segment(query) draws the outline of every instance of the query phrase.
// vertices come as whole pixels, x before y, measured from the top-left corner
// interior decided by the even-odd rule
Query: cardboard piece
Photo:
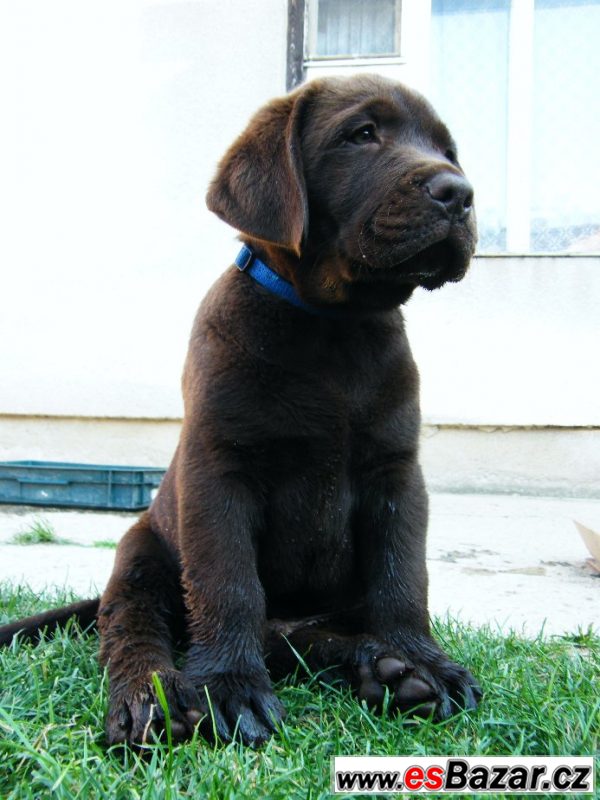
[[[576,521],[574,523],[592,557],[593,558],[587,560],[587,564],[600,575],[600,533],[596,532]]]

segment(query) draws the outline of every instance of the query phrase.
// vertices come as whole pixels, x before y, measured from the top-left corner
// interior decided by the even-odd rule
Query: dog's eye
[[[454,164],[458,164],[458,159],[457,154],[455,150],[451,148],[450,148],[445,151],[444,155],[447,160]]]
[[[376,129],[374,124],[367,124],[360,127],[352,132],[349,138],[350,141],[355,144],[366,144],[377,141]]]

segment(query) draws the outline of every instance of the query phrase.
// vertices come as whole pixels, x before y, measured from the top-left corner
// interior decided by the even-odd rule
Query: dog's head
[[[446,127],[423,97],[399,83],[370,75],[343,79],[333,78],[314,81],[262,108],[223,158],[206,198],[209,208],[242,233],[242,238],[259,247],[273,266],[294,283],[300,295],[309,302],[384,309],[405,301],[417,285],[432,289],[463,277],[475,248],[476,232],[473,192],[457,160],[456,146]]]

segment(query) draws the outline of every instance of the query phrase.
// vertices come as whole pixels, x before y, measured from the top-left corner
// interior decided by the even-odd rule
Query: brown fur
[[[193,327],[183,381],[185,411],[180,443],[154,503],[120,542],[112,577],[100,603],[101,660],[110,674],[108,742],[143,742],[149,730],[160,731],[164,722],[153,691],[152,672],[160,675],[169,703],[175,737],[187,737],[199,719],[204,733],[230,738],[236,725],[243,742],[264,741],[284,714],[270,680],[295,670],[298,650],[311,668],[347,683],[375,708],[389,688],[392,710],[420,709],[444,719],[456,704],[474,708],[480,691],[468,670],[450,661],[429,633],[425,555],[427,498],[418,461],[419,412],[418,379],[399,308],[419,285],[430,290],[464,276],[476,241],[472,193],[459,165],[451,136],[424,98],[398,84],[374,76],[316,81],[264,106],[225,155],[207,195],[208,207],[237,229],[265,263],[294,285],[302,300],[336,316],[311,314],[272,294],[231,266],[203,300]],[[181,670],[175,665],[174,645],[183,640],[186,655]]]

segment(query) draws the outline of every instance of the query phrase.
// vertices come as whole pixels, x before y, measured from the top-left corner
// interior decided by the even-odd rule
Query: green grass
[[[30,523],[29,527],[15,534],[9,541],[10,544],[21,545],[54,544],[54,545],[73,544],[78,544],[66,538],[58,536],[52,524],[46,519],[41,517],[37,517]],[[119,541],[107,540],[95,540],[89,546],[96,548],[107,549],[116,549]]]
[[[149,799],[192,798],[279,800],[328,798],[332,754],[415,755],[577,755],[596,754],[600,735],[600,638],[581,631],[562,639],[526,641],[515,635],[501,636],[496,631],[438,623],[437,634],[454,657],[470,665],[485,687],[485,699],[477,713],[461,713],[444,723],[421,720],[383,719],[365,711],[344,691],[320,686],[317,677],[302,685],[278,685],[278,693],[288,708],[288,719],[279,734],[256,752],[236,744],[213,746],[198,739],[169,748],[166,743],[151,746],[143,758],[130,750],[105,752],[102,734],[107,692],[106,678],[97,665],[98,640],[94,634],[81,638],[69,629],[35,647],[17,643],[0,651],[0,797],[4,800],[50,797],[54,798]],[[37,598],[29,592],[0,586],[0,621],[58,604],[55,597]],[[63,594],[58,603],[73,599]]]
[[[27,529],[17,533],[12,538],[11,543],[22,545],[47,544],[69,544],[69,540],[58,537],[51,523],[47,520],[43,518],[35,518]]]
[[[91,546],[96,548],[109,549],[116,549],[118,542],[111,540],[95,540]]]

